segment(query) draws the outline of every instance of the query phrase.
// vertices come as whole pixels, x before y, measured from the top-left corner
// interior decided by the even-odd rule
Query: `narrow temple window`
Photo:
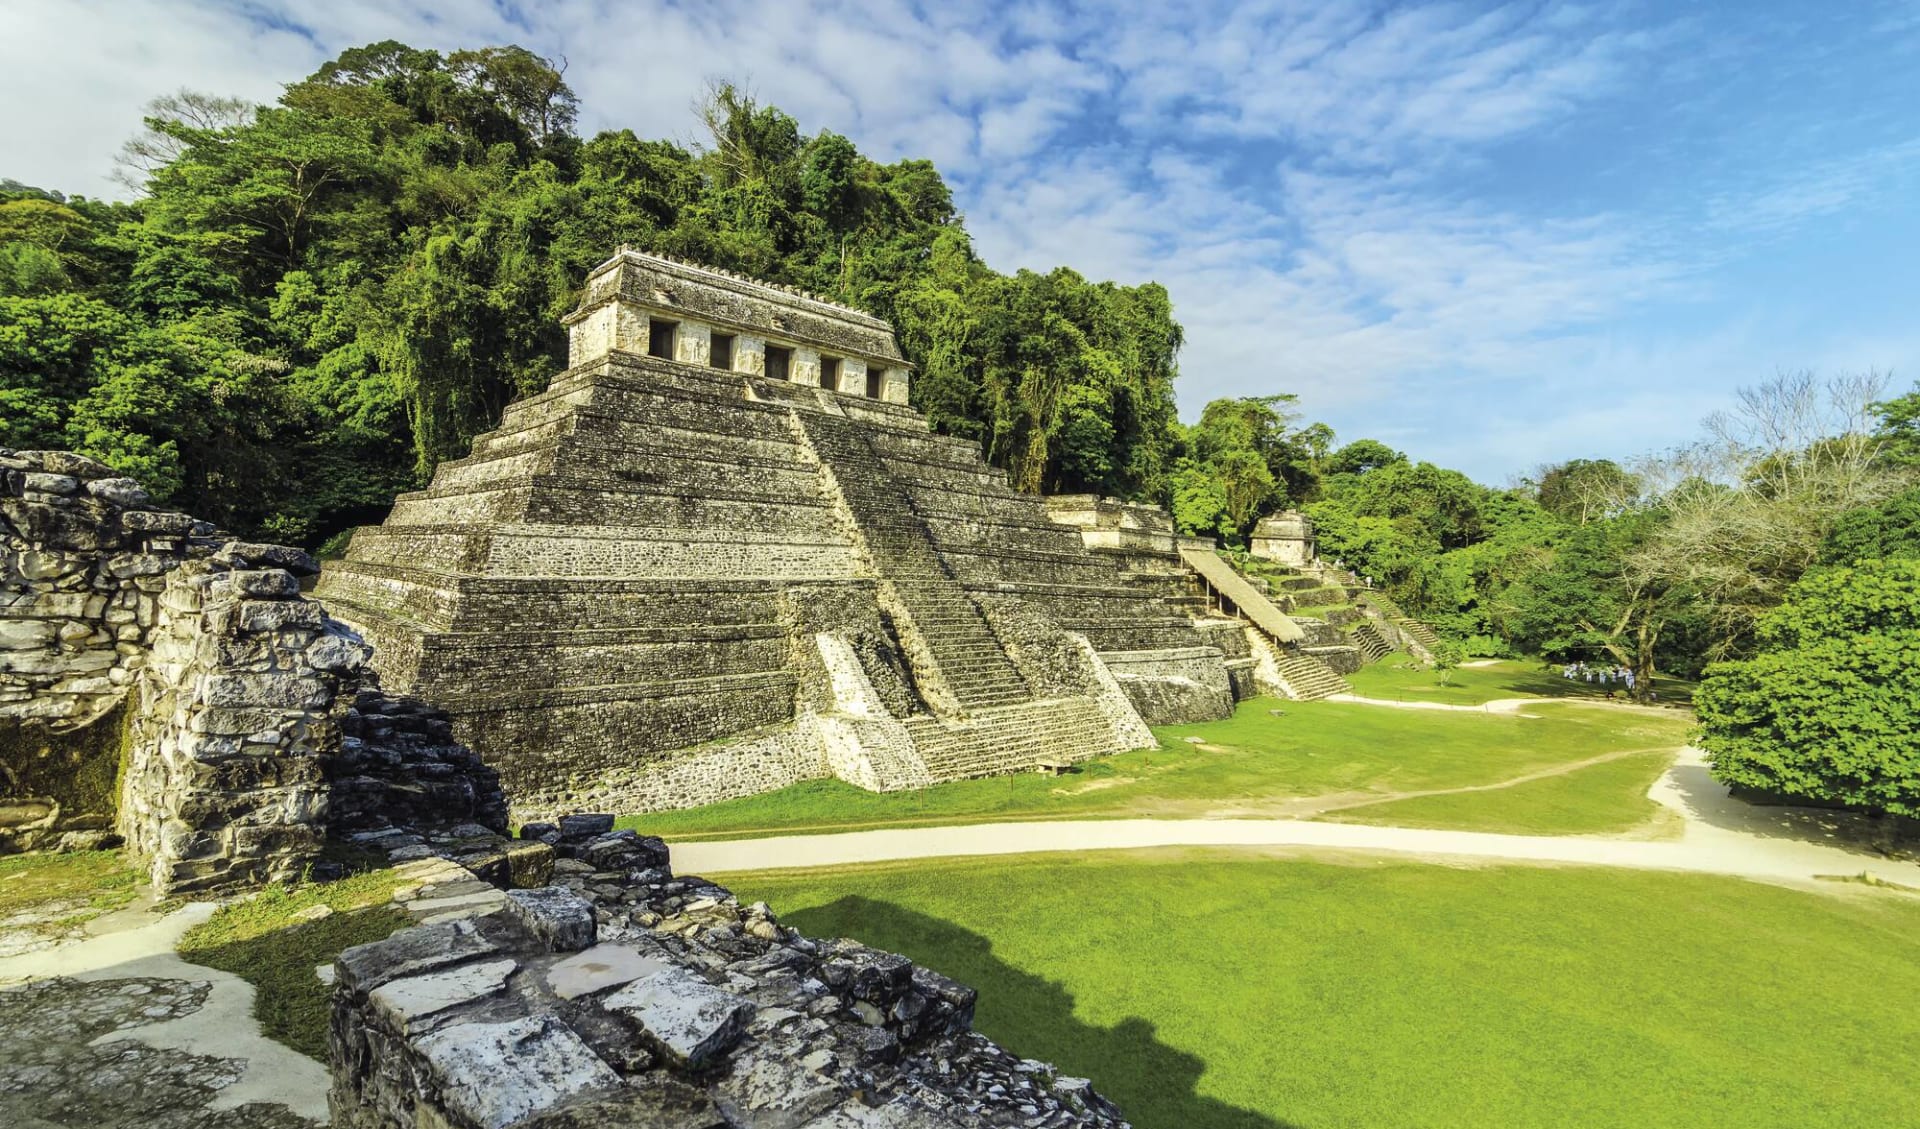
[[[789,378],[792,349],[768,345],[765,350],[765,376],[771,379],[785,380]]]
[[[822,356],[820,362],[820,370],[819,383],[820,387],[831,390],[837,389],[841,365],[841,358]]]
[[[733,363],[734,336],[717,334],[711,337],[710,358],[710,366],[718,369],[731,370]]]
[[[674,322],[655,321],[650,322],[648,355],[658,358],[672,360],[675,356],[675,346],[678,324]]]
[[[869,366],[866,377],[866,397],[877,399],[881,398],[885,369]]]

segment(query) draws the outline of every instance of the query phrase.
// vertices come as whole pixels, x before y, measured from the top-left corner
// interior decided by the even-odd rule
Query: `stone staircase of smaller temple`
[[[893,477],[885,473],[858,426],[839,416],[797,409],[792,412],[794,426],[831,474],[832,488],[851,513],[878,579],[889,582],[936,667],[933,674],[968,713],[1032,700],[1029,691],[974,601],[947,571],[933,545],[931,534]]]
[[[1277,605],[1297,619],[1303,612],[1344,628],[1349,641],[1371,662],[1394,651],[1404,639],[1417,658],[1428,659],[1443,642],[1430,626],[1410,616],[1381,590],[1366,588],[1356,575],[1321,563],[1302,569],[1259,560],[1251,565],[1254,580],[1265,583]],[[1395,628],[1400,638],[1380,626],[1381,620]]]
[[[1426,652],[1426,657],[1430,658],[1442,645],[1442,640],[1430,626],[1408,615],[1393,601],[1383,593],[1373,590],[1364,590],[1357,594],[1358,601],[1371,607],[1408,636],[1413,643]]]
[[[1288,691],[1288,697],[1298,701],[1316,700],[1351,691],[1351,686],[1343,677],[1311,655],[1286,647],[1274,647],[1274,657],[1280,680]]]
[[[1274,606],[1260,590],[1266,586],[1243,576],[1213,548],[1187,543],[1179,548],[1180,559],[1206,588],[1271,641],[1277,674],[1288,697],[1297,700],[1315,700],[1351,690],[1345,679],[1322,659],[1305,648],[1311,641],[1309,632]]]
[[[1361,651],[1369,663],[1386,657],[1394,651],[1393,643],[1371,622],[1363,621],[1354,625],[1349,632],[1349,637]]]

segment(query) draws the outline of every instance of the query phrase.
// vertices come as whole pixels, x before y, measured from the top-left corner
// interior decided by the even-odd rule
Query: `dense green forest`
[[[1317,523],[1323,555],[1342,560],[1476,654],[1524,653],[1694,674],[1715,659],[1748,659],[1780,635],[1765,623],[1801,579],[1824,568],[1914,553],[1920,392],[1886,399],[1883,381],[1785,377],[1753,390],[1688,449],[1633,465],[1575,458],[1500,489],[1302,418],[1290,394],[1213,401],[1189,427],[1174,412],[1181,330],[1163,287],[1088,281],[1068,268],[1000,274],[979,260],[941,174],[923,159],[883,164],[728,85],[706,92],[700,143],[645,139],[632,129],[577,135],[578,100],[551,63],[515,46],[439,54],[388,42],[347,51],[264,106],[188,92],[160,99],[121,157],[133,202],[111,204],[0,181],[0,446],[77,448],[143,481],[161,499],[242,532],[312,545],[369,520],[491,425],[511,400],[541,390],[565,362],[560,325],[586,272],[622,242],[801,287],[889,318],[918,367],[914,399],[941,432],[975,438],[1025,491],[1098,493],[1168,505],[1181,527],[1242,546],[1256,519],[1283,507],[1303,508]]]
[[[1172,392],[1180,333],[1164,288],[1090,282],[1069,270],[996,274],[976,257],[945,182],[929,161],[873,162],[833,132],[804,135],[792,117],[723,85],[703,102],[708,138],[695,149],[622,130],[578,137],[575,97],[549,62],[515,47],[438,54],[389,42],[347,51],[266,107],[190,93],[162,99],[122,157],[139,194],[132,204],[99,203],[11,184],[0,186],[0,445],[79,448],[146,482],[157,496],[238,530],[309,543],[381,514],[395,492],[421,482],[438,460],[458,455],[516,397],[541,390],[565,362],[560,324],[586,272],[624,242],[804,288],[892,319],[918,372],[916,400],[943,432],[979,439],[1022,489],[1162,495],[1181,439]]]

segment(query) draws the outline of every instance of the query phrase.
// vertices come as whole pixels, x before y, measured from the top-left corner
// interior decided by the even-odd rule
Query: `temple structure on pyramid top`
[[[1225,717],[1274,665],[1270,639],[1197,597],[1164,515],[1140,506],[1100,513],[1015,492],[972,442],[936,435],[909,402],[912,370],[885,321],[799,292],[625,249],[592,272],[569,326],[571,362],[544,393],[513,404],[465,458],[440,464],[429,488],[399,497],[384,525],[357,530],[345,559],[325,568],[317,595],[371,641],[384,683],[447,707],[462,738],[499,770],[525,816],[563,805],[639,810],[691,805],[830,776],[878,791],[1064,763],[1152,744],[1146,724]]]

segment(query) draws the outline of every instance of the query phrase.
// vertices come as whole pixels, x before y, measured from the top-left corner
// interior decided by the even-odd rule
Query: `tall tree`
[[[1809,373],[1795,373],[1740,391],[1737,407],[1707,420],[1707,439],[1670,456],[1645,462],[1639,473],[1668,519],[1634,553],[1634,570],[1670,586],[1695,592],[1711,611],[1718,655],[1734,654],[1749,643],[1757,619],[1781,602],[1787,590],[1818,562],[1822,544],[1843,514],[1891,498],[1913,480],[1913,472],[1882,457],[1887,443],[1873,428],[1873,406],[1885,381],[1876,374],[1818,379]]]

